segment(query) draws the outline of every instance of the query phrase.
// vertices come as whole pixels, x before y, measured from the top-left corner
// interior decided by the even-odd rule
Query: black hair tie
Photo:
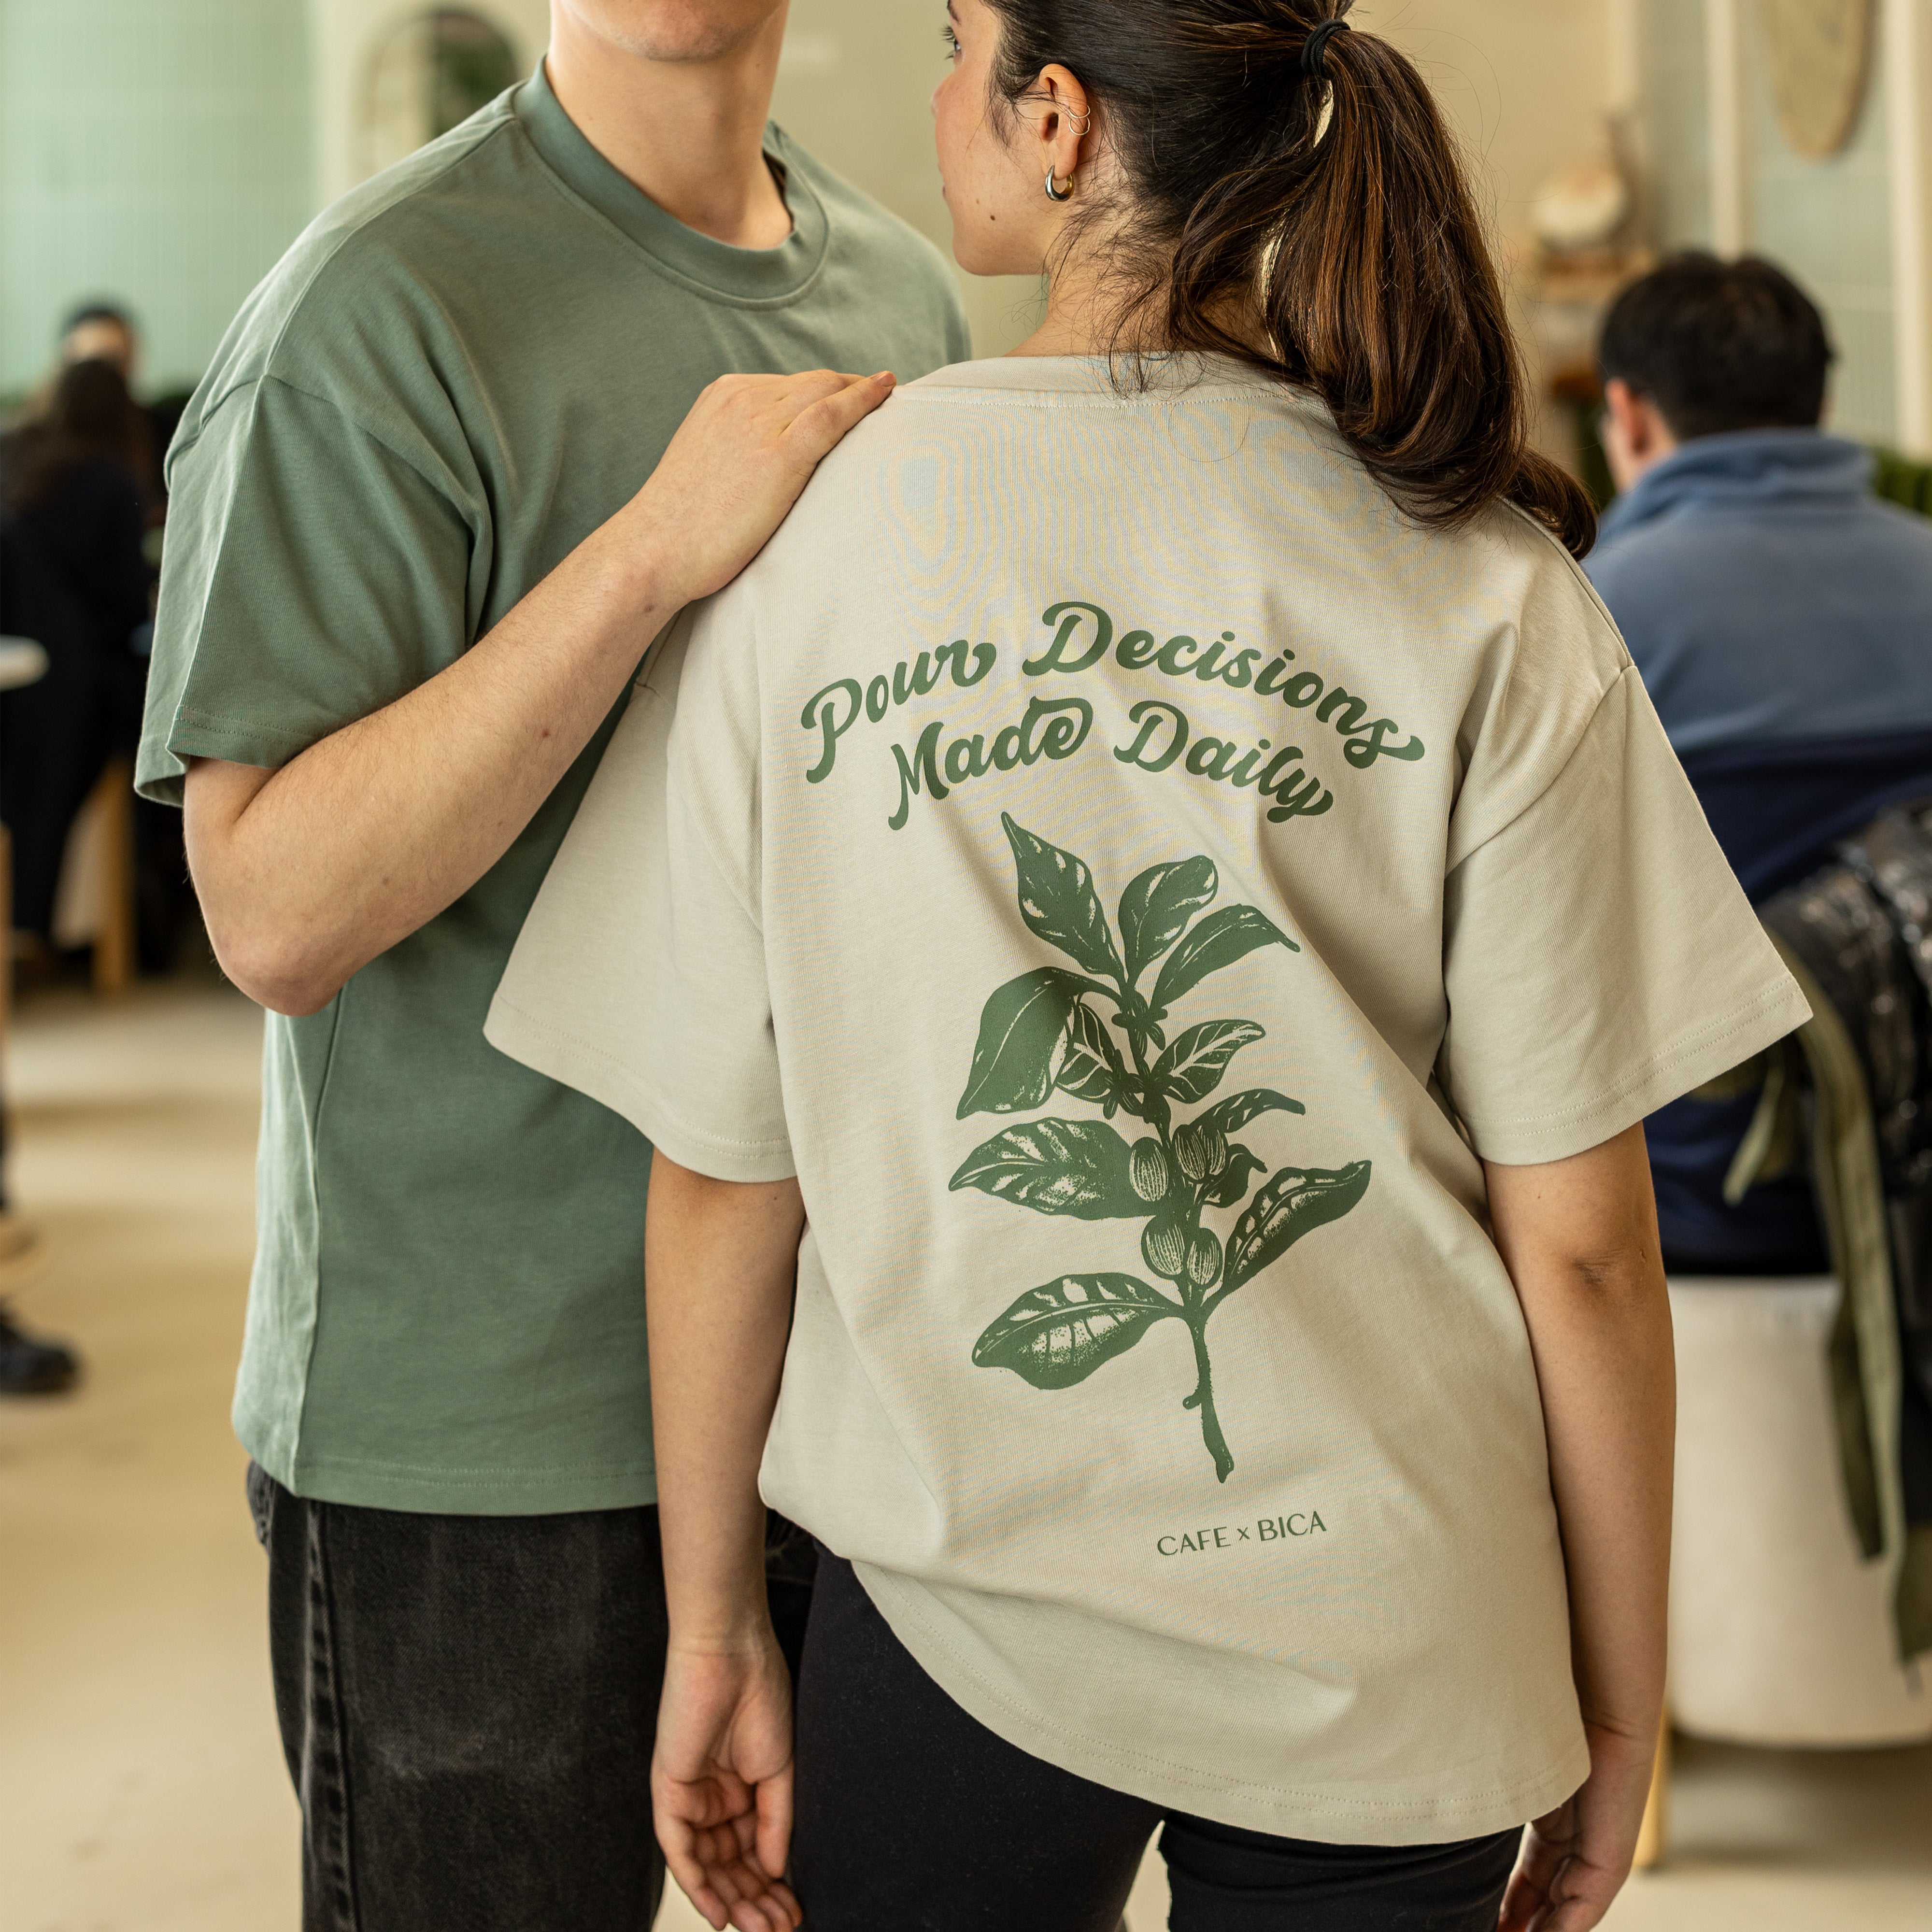
[[[1322,21],[1311,31],[1305,41],[1300,66],[1304,76],[1316,80],[1326,80],[1326,52],[1329,41],[1340,33],[1351,31],[1350,23],[1345,19],[1334,18]]]

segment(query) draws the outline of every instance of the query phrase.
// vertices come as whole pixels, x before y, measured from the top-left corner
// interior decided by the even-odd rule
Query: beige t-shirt
[[[766,1498],[848,1558],[902,1641],[959,1705],[1016,1746],[1102,1784],[1237,1826],[1338,1843],[1435,1843],[1506,1828],[1561,1802],[1586,1772],[1538,1389],[1518,1302],[1489,1234],[1480,1162],[1541,1162],[1591,1148],[1790,1030],[1808,1014],[1731,878],[1606,614],[1561,548],[1510,510],[1448,536],[1407,523],[1341,446],[1321,407],[1221,361],[1123,397],[1088,360],[1018,359],[956,366],[905,388],[828,459],[790,520],[737,583],[684,620],[653,659],[526,925],[492,1011],[489,1036],[507,1052],[607,1102],[687,1167],[748,1182],[797,1174],[808,1212],[784,1382],[763,1470]]]

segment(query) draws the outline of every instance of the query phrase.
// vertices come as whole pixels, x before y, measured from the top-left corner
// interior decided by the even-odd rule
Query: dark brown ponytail
[[[1123,344],[1231,354],[1318,394],[1369,472],[1418,520],[1446,528],[1463,525],[1501,498],[1527,509],[1580,556],[1594,539],[1595,513],[1579,483],[1528,444],[1526,384],[1501,289],[1454,145],[1421,76],[1390,43],[1364,32],[1330,32],[1311,76],[1303,60],[1312,31],[1348,12],[1348,0],[988,0],[1003,26],[994,86],[1010,102],[1030,94],[1042,67],[1064,64],[1092,92],[1130,189],[1128,208],[1090,202],[1084,222],[1116,219],[1107,240],[1118,284],[1118,329]]]

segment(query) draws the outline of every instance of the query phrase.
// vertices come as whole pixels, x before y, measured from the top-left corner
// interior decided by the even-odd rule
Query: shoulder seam
[[[436,496],[454,506],[460,506],[460,500],[452,496],[446,487],[427,474],[419,464],[380,431],[361,419],[338,402],[278,374],[266,374],[256,380],[257,385],[270,382],[292,394],[298,395],[328,410],[387,453],[422,482]]]
[[[480,152],[493,140],[513,126],[517,117],[512,106],[496,120],[479,130],[475,138],[452,154],[431,173],[360,222],[337,235],[310,268],[300,286],[289,301],[287,310],[270,342],[262,350],[258,374],[238,378],[218,396],[212,397],[200,414],[195,436],[181,446],[184,450],[200,436],[201,424],[219,410],[236,391],[273,376],[271,365],[285,338],[305,304],[317,279],[346,246],[401,206],[444,178],[449,172]]]
[[[1628,668],[1632,663],[1618,624],[1582,564],[1546,526],[1516,502],[1503,498],[1501,506],[1534,532],[1540,539],[1560,556],[1574,581],[1584,590],[1589,601],[1614,638],[1623,665]]]
[[[437,498],[460,512],[461,500],[452,495],[446,486],[427,474],[418,464],[382,433],[351,412],[336,400],[277,374],[264,372],[236,382],[204,416],[194,436],[170,452],[170,468],[199,442],[208,422],[247,390],[257,391],[269,385],[311,402],[326,410],[382,450],[416,477]]]
[[[1562,759],[1538,791],[1507,819],[1456,860],[1454,870],[1460,871],[1476,855],[1520,821],[1539,804],[1561,779],[1587,740],[1606,702],[1633,676],[1642,681],[1634,664],[1627,661],[1618,676],[1603,688]]]

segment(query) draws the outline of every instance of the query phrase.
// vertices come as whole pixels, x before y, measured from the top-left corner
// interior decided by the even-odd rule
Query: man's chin
[[[764,32],[778,9],[754,5],[718,4],[716,0],[650,0],[650,4],[609,4],[584,9],[589,22],[601,38],[620,52],[637,58],[668,64],[704,64],[724,59],[742,50]]]

